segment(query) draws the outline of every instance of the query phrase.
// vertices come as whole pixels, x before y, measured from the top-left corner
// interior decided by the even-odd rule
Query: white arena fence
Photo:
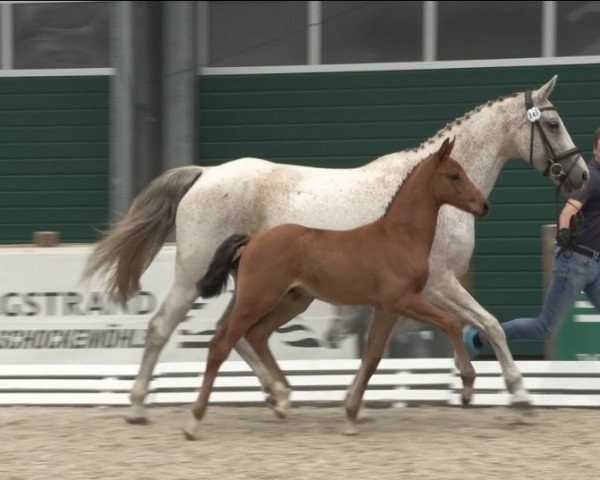
[[[129,405],[128,395],[137,371],[138,365],[0,365],[0,405]],[[383,359],[371,380],[365,395],[365,402],[386,402],[394,406],[421,404],[460,405],[461,381],[452,359]],[[526,386],[532,395],[535,407],[600,407],[600,361],[521,361],[516,363],[524,376]],[[341,403],[359,365],[359,359],[347,360],[281,360],[280,365],[293,388],[292,405]],[[195,401],[205,363],[160,363],[155,370],[147,401],[148,405],[187,404]],[[265,397],[255,376],[244,362],[228,361],[223,364],[210,399],[211,404],[235,404],[262,405]],[[509,395],[506,391],[498,361],[474,361],[477,376],[472,406],[500,406],[509,404]]]

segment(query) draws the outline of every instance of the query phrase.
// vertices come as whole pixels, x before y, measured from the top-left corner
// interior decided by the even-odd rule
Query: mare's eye
[[[448,175],[451,180],[457,180],[459,179],[459,175],[456,173],[452,173]]]
[[[547,122],[548,127],[553,130],[557,130],[559,128],[559,124],[557,120],[551,120]]]

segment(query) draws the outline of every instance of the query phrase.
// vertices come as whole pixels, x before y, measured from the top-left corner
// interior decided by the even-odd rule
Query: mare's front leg
[[[265,316],[246,333],[245,338],[268,371],[273,381],[267,402],[279,418],[285,418],[290,406],[289,398],[291,393],[291,388],[268,346],[268,339],[275,330],[306,310],[314,298],[295,292],[288,292],[280,301],[275,309]]]
[[[358,413],[360,409],[362,399],[370,378],[375,371],[381,359],[388,339],[397,319],[397,314],[375,309],[374,316],[369,333],[366,345],[362,355],[361,366],[350,387],[346,399],[346,413],[348,424],[344,434],[349,435],[355,435],[357,432],[356,426]]]
[[[433,284],[428,284],[424,293],[433,303],[452,312],[465,322],[481,330],[487,337],[500,363],[507,388],[512,395],[512,405],[519,407],[531,407],[531,399],[523,384],[522,376],[515,363],[507,344],[505,335],[498,320],[483,308],[464,288],[451,272],[443,276],[435,276],[440,280]]]

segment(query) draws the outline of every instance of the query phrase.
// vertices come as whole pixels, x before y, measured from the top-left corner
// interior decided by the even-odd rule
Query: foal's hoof
[[[279,419],[283,419],[286,418],[287,414],[287,409],[282,407],[277,401],[273,395],[269,395],[266,399],[267,406],[270,408]]]
[[[188,440],[195,441],[200,439],[200,424],[197,420],[193,419],[184,427],[183,431],[184,437]]]
[[[199,439],[199,438],[192,433],[184,429],[183,433],[186,440],[193,441],[195,441]]]
[[[130,411],[126,414],[125,419],[126,422],[133,425],[145,425],[149,423],[145,408],[142,406],[131,406]]]
[[[461,395],[461,402],[463,407],[466,407],[470,405],[472,400],[472,394],[464,395],[465,394]]]
[[[273,386],[272,391],[268,396],[266,400],[269,407],[273,410],[277,417],[281,419],[286,418],[291,405],[289,400],[291,393],[291,389],[285,386],[280,382],[276,382]]]

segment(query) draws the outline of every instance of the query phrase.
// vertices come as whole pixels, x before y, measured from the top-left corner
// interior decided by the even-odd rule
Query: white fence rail
[[[137,370],[137,365],[0,365],[0,405],[127,405],[129,392]],[[387,402],[397,406],[417,403],[460,404],[461,381],[454,367],[453,359],[383,359],[365,394],[365,401]],[[536,406],[600,407],[600,361],[523,361],[517,363]],[[279,363],[293,388],[292,403],[342,402],[347,388],[359,367],[359,360],[316,360],[296,361],[288,360]],[[190,403],[195,401],[205,363],[165,363],[157,365],[151,384],[147,404],[171,404]],[[231,361],[224,364],[219,373],[210,401],[216,404],[262,404],[264,400],[258,381],[244,362]],[[510,399],[502,379],[498,361],[474,362],[477,375],[473,405],[486,406],[507,405]]]

